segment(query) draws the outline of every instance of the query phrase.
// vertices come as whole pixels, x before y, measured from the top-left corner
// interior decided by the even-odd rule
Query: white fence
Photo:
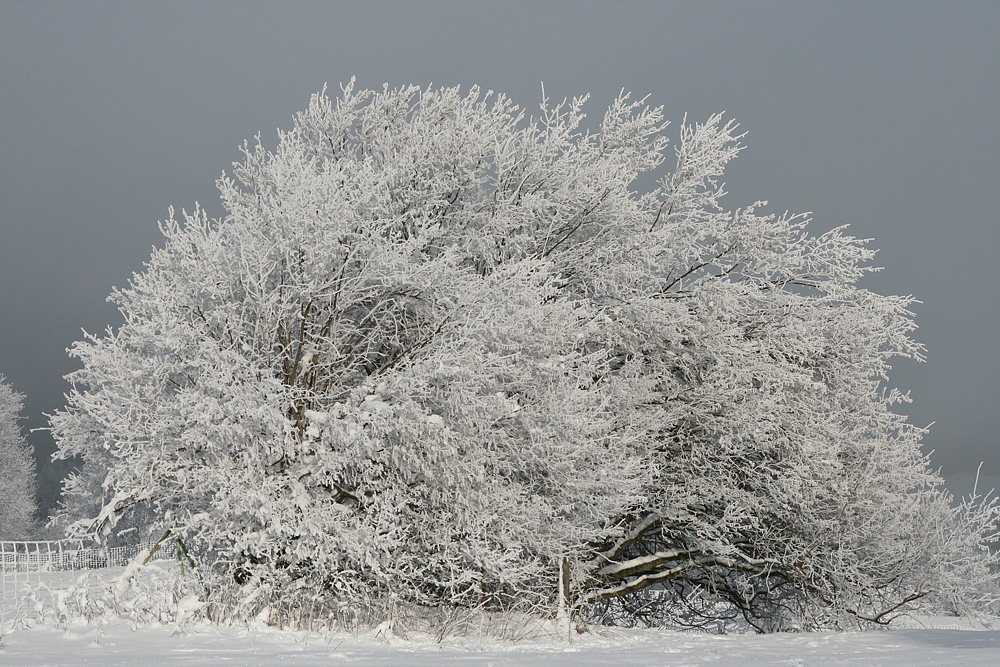
[[[101,547],[92,539],[65,539],[52,541],[0,541],[0,637],[9,623],[19,619],[34,618],[41,600],[53,605],[53,591],[79,585],[79,578],[87,571],[95,571],[104,575],[90,581],[89,586],[107,586],[107,577],[115,577],[120,571],[107,568],[123,568],[153,545],[135,544],[111,547]],[[153,556],[153,560],[176,558],[173,542],[164,542]]]
[[[136,544],[113,547],[100,547],[88,540],[63,539],[52,541],[0,541],[0,572],[5,573],[50,572],[98,569],[112,567],[125,566],[149,545]],[[171,550],[162,548],[169,545],[163,545],[154,556],[155,559],[171,557]]]

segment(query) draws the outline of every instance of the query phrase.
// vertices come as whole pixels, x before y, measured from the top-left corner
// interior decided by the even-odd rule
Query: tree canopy
[[[198,209],[160,224],[166,241],[127,287],[111,294],[126,322],[73,345],[80,362],[66,408],[51,418],[61,457],[80,457],[83,466],[67,480],[60,521],[78,531],[118,532],[140,526],[181,539],[206,579],[205,604],[223,589],[252,617],[265,609],[277,623],[311,614],[382,621],[403,608],[513,609],[627,623],[714,623],[737,616],[761,630],[881,623],[918,604],[980,610],[995,600],[994,505],[970,502],[957,508],[919,449],[922,432],[894,410],[907,397],[887,384],[890,359],[921,357],[907,297],[879,295],[859,286],[875,251],[841,227],[816,235],[806,216],[766,214],[764,202],[724,209],[723,170],[742,148],[738,126],[720,116],[681,126],[671,166],[663,110],[622,94],[592,132],[586,129],[583,98],[542,106],[531,116],[505,97],[471,88],[355,90],[352,81],[336,100],[317,93],[272,151],[245,143],[243,161],[218,182],[226,215],[214,220]]]
[[[15,540],[29,537],[34,525],[37,508],[35,478],[35,465],[32,449],[25,439],[18,423],[23,405],[23,396],[13,390],[0,374],[0,540]]]

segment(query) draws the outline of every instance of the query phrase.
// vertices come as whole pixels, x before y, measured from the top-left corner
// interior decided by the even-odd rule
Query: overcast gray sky
[[[42,427],[68,387],[61,377],[75,367],[64,351],[85,329],[95,333],[120,321],[105,299],[113,285],[124,285],[160,241],[156,225],[171,204],[190,209],[197,200],[213,215],[222,214],[213,181],[239,157],[238,144],[259,132],[270,146],[313,92],[357,76],[360,88],[413,83],[479,85],[509,94],[524,107],[536,108],[542,81],[552,99],[592,92],[591,114],[597,117],[621,88],[646,95],[676,121],[726,110],[748,131],[747,149],[727,173],[731,208],[765,198],[774,211],[813,211],[817,232],[850,222],[854,235],[874,238],[884,272],[867,281],[874,290],[918,296],[918,338],[929,347],[927,364],[897,363],[892,383],[912,391],[911,420],[918,425],[936,422],[925,442],[947,474],[972,469],[982,460],[988,473],[1000,474],[1000,373],[1000,292],[993,275],[1000,248],[1000,130],[1000,3],[996,2],[426,2],[62,2],[0,0],[0,371],[27,399],[25,427]],[[54,446],[47,433],[33,433],[46,508],[54,502],[63,471],[47,463]]]

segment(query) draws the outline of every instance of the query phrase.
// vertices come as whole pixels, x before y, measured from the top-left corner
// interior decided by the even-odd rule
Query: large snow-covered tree
[[[661,110],[621,95],[592,133],[584,129],[583,97],[527,115],[505,97],[454,88],[356,91],[351,84],[336,101],[318,93],[271,153],[257,143],[219,184],[227,216],[214,221],[199,209],[161,224],[166,241],[127,288],[112,293],[126,323],[76,344],[69,406],[51,419],[60,455],[84,461],[66,483],[61,521],[75,530],[111,533],[142,523],[181,539],[217,588],[228,585],[243,614],[267,610],[279,621],[308,614],[385,616],[399,605],[594,610],[621,621],[714,618],[735,611],[761,630],[883,621],[921,601],[970,608],[994,597],[993,506],[969,504],[956,509],[920,450],[921,433],[893,410],[906,397],[885,385],[892,357],[920,357],[906,298],[879,295],[858,287],[874,251],[841,228],[813,235],[804,216],[762,214],[763,202],[731,211],[722,207],[722,170],[741,148],[735,124],[717,116],[681,127],[674,168],[662,173],[668,143]],[[652,189],[636,192],[650,174],[661,174]]]
[[[23,539],[30,536],[37,508],[35,480],[35,465],[32,450],[22,433],[18,422],[23,406],[23,396],[13,390],[0,374],[0,540]]]

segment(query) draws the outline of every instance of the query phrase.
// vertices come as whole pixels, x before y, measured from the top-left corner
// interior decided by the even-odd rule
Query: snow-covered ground
[[[134,630],[125,622],[99,628],[85,625],[63,630],[43,626],[4,635],[0,662],[27,666],[46,665],[254,665],[329,665],[333,664],[406,665],[437,667],[454,664],[499,665],[613,665],[620,667],[647,665],[870,665],[904,666],[919,665],[1000,665],[1000,631],[932,628],[860,633],[817,633],[759,636],[754,635],[720,636],[660,631],[604,631],[575,638],[572,643],[556,638],[528,640],[509,645],[490,641],[454,640],[439,644],[427,638],[398,639],[394,637],[287,633],[264,629],[221,629],[198,624],[180,631],[166,627],[146,627]]]
[[[655,665],[865,665],[907,666],[916,665],[1000,665],[1000,632],[955,617],[913,620],[909,629],[858,633],[821,633],[711,636],[698,633],[665,631],[629,631],[603,628],[568,640],[564,637],[539,637],[514,643],[485,639],[450,639],[438,644],[432,637],[410,635],[406,640],[383,632],[360,635],[281,632],[265,627],[221,628],[202,623],[134,627],[129,621],[74,623],[59,628],[55,624],[30,622],[31,627],[3,632],[0,663],[30,667],[49,665],[99,665],[108,667],[130,665],[406,665],[438,667],[449,665],[614,665],[620,667]],[[79,573],[42,574],[45,594],[51,595],[78,579]],[[14,617],[13,597],[8,596],[3,607],[5,626]],[[4,575],[5,591],[13,590],[12,575]]]

